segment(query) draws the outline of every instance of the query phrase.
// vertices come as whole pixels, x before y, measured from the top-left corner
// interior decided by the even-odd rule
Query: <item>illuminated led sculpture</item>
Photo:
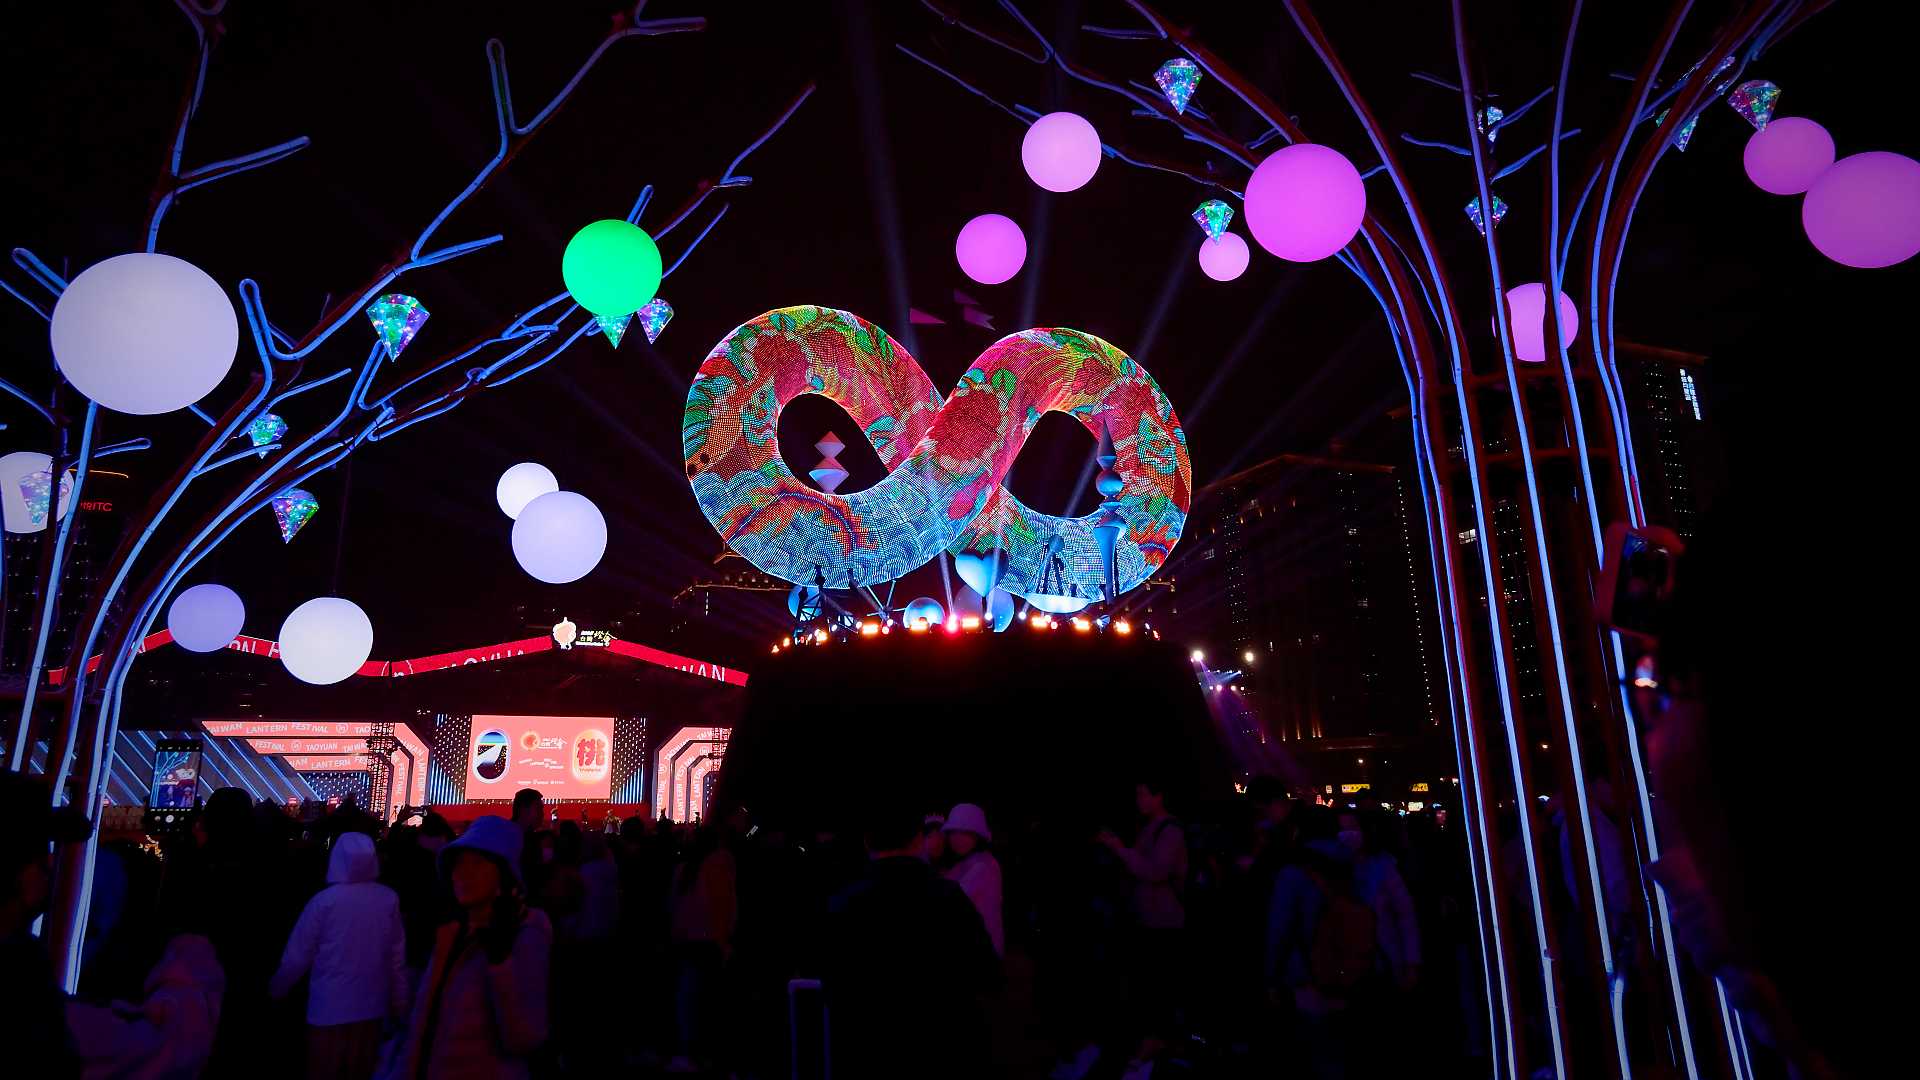
[[[428,318],[430,314],[416,297],[392,292],[379,298],[365,310],[390,359],[397,360],[401,353],[410,343]]]
[[[257,447],[263,447],[257,455],[264,459],[269,451],[264,448],[277,443],[287,434],[289,427],[284,419],[272,413],[264,413],[254,419],[247,429],[249,440]]]
[[[318,510],[317,498],[305,489],[293,488],[282,492],[271,500],[271,508],[284,543],[289,543]]]
[[[674,315],[674,309],[666,300],[656,297],[641,308],[637,313],[647,340],[650,344],[654,344]]]
[[[845,311],[803,305],[769,312],[732,331],[707,356],[689,393],[682,433],[687,475],[703,511],[728,545],[766,573],[792,582],[846,588],[891,581],[947,551],[957,555],[1004,551],[1005,571],[998,584],[1009,592],[1027,596],[1051,566],[1045,556],[1050,541],[1059,541],[1061,582],[1082,596],[1097,597],[1106,578],[1093,530],[1098,515],[1071,518],[1035,513],[1001,485],[1033,425],[1047,412],[1066,412],[1092,430],[1102,418],[1112,427],[1121,487],[1113,508],[1124,524],[1114,562],[1119,592],[1136,587],[1162,563],[1180,536],[1190,501],[1191,471],[1183,432],[1165,395],[1138,362],[1100,338],[1070,329],[1033,329],[1002,338],[977,359],[944,401],[919,364],[882,330]],[[794,475],[780,457],[776,436],[780,411],[793,398],[810,393],[826,397],[848,411],[889,473],[873,487],[845,496],[817,490]]]
[[[86,269],[69,282],[52,310],[50,333],[53,355],[61,372],[83,395],[107,408],[128,414],[151,415],[183,410],[211,392],[233,367],[239,342],[238,316],[226,293],[212,277],[186,261],[157,253],[132,253],[109,258]]]

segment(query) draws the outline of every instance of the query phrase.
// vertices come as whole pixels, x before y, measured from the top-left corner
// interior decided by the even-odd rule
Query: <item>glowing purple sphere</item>
[[[991,285],[1005,282],[1017,274],[1023,265],[1027,251],[1024,235],[1016,223],[1001,214],[984,214],[974,218],[961,229],[956,240],[955,251],[958,263],[967,276],[978,283]]]
[[[1250,259],[1250,250],[1244,239],[1231,231],[1222,233],[1218,239],[1202,239],[1198,253],[1199,265],[1206,275],[1216,281],[1230,281],[1236,279],[1247,269]]]
[[[1743,155],[1745,171],[1755,185],[1771,194],[1786,195],[1803,193],[1835,160],[1834,142],[1826,130],[1816,122],[1801,117],[1783,117],[1774,119],[1748,139]]]
[[[1523,361],[1537,363],[1547,360],[1545,341],[1545,286],[1540,283],[1527,283],[1508,290],[1505,298],[1510,315],[1513,345],[1517,357]],[[1559,331],[1562,346],[1570,345],[1578,335],[1579,317],[1574,302],[1562,291],[1558,296]]]
[[[1245,220],[1256,241],[1270,253],[1293,262],[1309,262],[1327,258],[1347,246],[1358,232],[1367,208],[1364,183],[1352,163],[1337,151],[1324,145],[1300,143],[1276,151],[1258,166],[1249,181],[1244,198]]]
[[[1843,158],[1822,173],[1808,189],[1802,207],[1802,226],[1813,246],[1833,261],[1859,269],[1892,266],[1920,253],[1920,162],[1891,152],[1866,152]]]
[[[1091,123],[1077,114],[1061,111],[1042,116],[1029,127],[1022,144],[1022,161],[1028,175],[1039,186],[1054,192],[1066,192],[1078,189],[1091,180],[1101,161],[1102,154],[1099,136]]]

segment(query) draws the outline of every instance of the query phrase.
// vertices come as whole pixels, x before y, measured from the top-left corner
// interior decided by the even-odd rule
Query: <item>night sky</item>
[[[504,232],[504,244],[399,282],[433,312],[395,373],[447,353],[559,289],[560,250],[580,224],[625,213],[642,184],[657,188],[641,226],[656,229],[702,178],[714,176],[811,80],[818,92],[741,170],[754,185],[724,194],[728,216],[661,290],[678,314],[653,348],[635,328],[616,353],[594,334],[538,373],[380,444],[311,484],[322,510],[295,543],[283,547],[267,513],[240,529],[194,580],[227,580],[249,600],[249,633],[270,636],[294,603],[336,589],[373,615],[378,658],[520,637],[513,604],[559,605],[584,625],[633,610],[665,617],[668,597],[710,569],[720,544],[690,497],[679,456],[680,414],[693,369],[727,330],[769,308],[807,302],[851,309],[899,336],[944,390],[996,336],[1034,325],[1070,325],[1102,336],[1141,359],[1176,403],[1200,485],[1281,451],[1318,452],[1335,439],[1378,461],[1406,454],[1404,428],[1387,417],[1407,394],[1379,313],[1358,281],[1334,264],[1288,265],[1259,252],[1240,281],[1212,283],[1193,264],[1200,233],[1187,214],[1214,191],[1108,160],[1088,188],[1061,196],[1037,190],[1018,165],[1022,125],[896,50],[903,43],[1010,103],[1084,113],[1109,140],[1200,166],[1216,154],[1100,92],[1013,57],[914,4],[660,4],[647,17],[707,14],[707,31],[617,43],[528,152],[439,231],[438,244]],[[602,3],[277,4],[234,0],[186,153],[191,166],[306,134],[314,145],[285,162],[185,195],[164,226],[160,249],[198,263],[226,286],[254,277],[275,320],[295,334],[417,232],[490,154],[494,135],[483,42],[503,39],[520,113],[534,111],[597,43],[615,6]],[[192,34],[171,4],[43,4],[7,13],[0,55],[7,151],[0,158],[0,237],[71,271],[139,246],[139,224],[192,59]],[[1800,234],[1796,201],[1758,193],[1740,171],[1746,123],[1715,104],[1687,152],[1664,160],[1634,229],[1618,329],[1622,338],[1712,355],[1717,368],[1779,366],[1826,314],[1797,300],[1848,298],[1862,277],[1819,259]],[[1911,120],[1881,106],[1909,65],[1873,4],[1842,4],[1813,18],[1748,71],[1784,86],[1779,114],[1817,117],[1847,152],[1919,149]],[[1460,143],[1460,99],[1408,74],[1456,72],[1443,4],[1323,3],[1322,20],[1391,131]],[[1378,160],[1278,5],[1167,4],[1176,14],[1363,170]],[[531,458],[606,511],[612,539],[602,567],[574,586],[539,586],[518,571],[491,491],[502,468]],[[1630,84],[1607,76],[1636,66],[1661,14],[1653,5],[1591,5],[1573,85],[1565,170],[1579,176]],[[1470,3],[1481,82],[1509,109],[1550,85],[1559,55],[1558,4]],[[1487,323],[1482,250],[1460,208],[1473,192],[1468,159],[1401,143],[1397,148],[1463,282],[1468,326]],[[1029,16],[1084,64],[1144,83],[1174,49],[1154,42],[1099,40],[1073,31],[1079,24],[1139,25],[1123,3],[1030,4]],[[1044,512],[1087,512],[1096,500],[1075,490],[1093,442],[1063,417],[1049,417],[1021,459],[1012,490]],[[1002,286],[974,286],[953,264],[952,236],[968,218],[991,210],[1021,222],[1032,252],[1022,274]],[[835,425],[855,489],[878,479],[877,460],[835,408],[805,401],[787,411],[781,439],[797,472],[814,464],[810,442]],[[1539,279],[1540,161],[1497,186],[1514,209],[1499,233],[1511,282]],[[151,434],[160,447],[114,460],[146,491],[199,432],[194,418],[105,416],[102,441]],[[0,323],[6,377],[40,394],[51,379],[44,323],[8,299]],[[1252,114],[1208,81],[1195,100],[1244,142],[1262,131]],[[1552,122],[1546,104],[1501,133],[1503,160],[1538,145]],[[45,448],[44,428],[20,408],[0,406],[4,449]],[[359,362],[371,339],[363,320],[327,345],[315,371]],[[1723,4],[1703,4],[1679,52],[1696,56]],[[283,412],[296,431],[339,400],[322,391]],[[959,324],[953,289],[980,300],[996,330]],[[1000,32],[1022,33],[994,4],[957,5]],[[255,361],[244,354],[232,380],[203,405],[224,408]],[[1913,284],[1911,265],[1872,280],[1883,298]],[[950,320],[948,326],[907,326],[908,304]],[[663,243],[671,262],[703,218]],[[1379,176],[1368,182],[1376,206],[1395,198]]]

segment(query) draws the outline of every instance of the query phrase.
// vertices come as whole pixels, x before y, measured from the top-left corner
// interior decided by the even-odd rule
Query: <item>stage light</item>
[[[960,619],[960,625],[963,630],[972,631],[979,629],[981,621],[978,617],[968,616]]]
[[[571,238],[563,254],[562,275],[566,288],[580,307],[597,316],[619,317],[636,312],[653,299],[663,273],[660,254],[652,238],[636,225],[619,219],[605,219],[585,225]]]
[[[984,214],[971,219],[961,230],[956,238],[955,251],[958,263],[969,278],[981,284],[989,285],[1003,283],[1016,275],[1024,264],[1027,252],[1027,244],[1020,227],[1010,219],[1001,214]]]
[[[1757,131],[1748,139],[1742,156],[1746,173],[1755,185],[1768,193],[1786,195],[1805,192],[1835,161],[1835,145],[1831,136],[1820,124],[1802,117],[1780,117]]]
[[[1047,621],[1049,629],[1057,629],[1059,625],[1056,619],[1049,618]]]
[[[877,636],[881,631],[880,626],[876,623],[870,621],[862,624],[860,633],[864,636]]]
[[[923,618],[916,618],[909,626],[910,632],[923,633],[928,630],[930,625],[927,619]]]
[[[49,333],[56,365],[69,382],[86,397],[111,410],[138,415],[164,414],[188,407],[215,389],[232,368],[239,341],[238,317],[227,294],[211,276],[185,260],[156,253],[130,253],[109,258],[84,270],[69,283],[54,306]]]
[[[1090,631],[1092,627],[1090,622],[1083,618],[1077,617],[1071,620],[1075,631],[1086,632]]]
[[[1113,628],[1116,633],[1123,635],[1130,634],[1132,630],[1131,624],[1125,619],[1114,621]]]
[[[827,640],[828,636],[827,632],[823,629],[816,629],[813,640],[817,643],[823,643]]]
[[[771,650],[773,654],[778,654],[781,650],[781,645],[775,644]]]
[[[503,513],[511,519],[516,519],[527,504],[540,496],[559,490],[557,478],[546,466],[533,462],[523,462],[512,466],[503,472],[496,483],[496,501]]]
[[[1202,650],[1196,649],[1191,652],[1190,658],[1193,663],[1204,663],[1205,659],[1205,655]]]
[[[339,682],[355,674],[371,654],[374,631],[365,612],[351,601],[335,597],[318,597],[301,604],[288,615],[279,632],[280,657],[287,670],[301,681],[316,685],[327,685]]]
[[[245,613],[243,601],[231,588],[215,583],[204,583],[185,590],[174,599],[168,611],[167,625],[175,643],[190,652],[209,653],[222,649],[234,641],[243,628]]]
[[[1047,628],[1050,621],[1045,615],[1035,615],[1030,618],[1030,625],[1035,629],[1043,629]]]
[[[1232,232],[1223,232],[1218,239],[1204,239],[1199,246],[1197,257],[1201,269],[1211,279],[1224,282],[1235,280],[1243,274],[1250,262],[1250,250],[1244,239]]]
[[[524,507],[512,527],[511,544],[517,562],[531,576],[545,583],[560,584],[576,581],[593,570],[604,555],[607,543],[606,519],[594,503],[581,494],[567,491],[555,491],[535,498]]]
[[[945,627],[948,633],[953,633],[957,631],[959,627],[959,621],[955,616],[949,615],[945,621]]]
[[[1833,261],[1856,268],[1878,268],[1900,263],[1920,252],[1920,162],[1893,152],[1866,152],[1840,159],[1813,182],[1802,204],[1802,224],[1808,238],[1821,253]]]
[[[1527,283],[1515,287],[1506,293],[1513,347],[1516,356],[1522,361],[1538,363],[1547,360],[1545,341],[1545,287],[1540,283]],[[1577,308],[1571,298],[1561,291],[1558,295],[1558,311],[1559,331],[1562,345],[1570,345],[1578,334],[1579,320]]]
[[[1091,180],[1101,163],[1102,149],[1098,134],[1091,123],[1075,113],[1062,111],[1048,114],[1033,121],[1023,139],[1021,155],[1026,174],[1038,185],[1053,192],[1066,192],[1078,189]]]
[[[1256,658],[1255,654],[1252,650],[1248,650],[1243,653],[1243,659],[1246,664],[1253,664]]]
[[[1243,204],[1245,220],[1256,241],[1269,252],[1289,261],[1312,262],[1331,256],[1352,242],[1366,214],[1366,190],[1358,172],[1347,158],[1328,146],[1299,142],[1270,154],[1256,169],[1248,183]]]

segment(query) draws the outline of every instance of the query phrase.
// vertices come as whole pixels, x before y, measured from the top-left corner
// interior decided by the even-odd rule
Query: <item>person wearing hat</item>
[[[955,862],[945,873],[948,879],[958,884],[979,913],[993,945],[996,955],[1003,956],[1005,951],[1001,868],[989,848],[991,834],[984,811],[975,804],[958,804],[948,816],[943,827],[946,844]]]
[[[439,870],[450,886],[460,915],[438,929],[434,950],[416,1000],[398,1076],[428,1080],[444,1077],[527,1078],[530,1059],[548,1039],[548,982],[553,929],[545,913],[527,907],[520,867],[523,839],[520,829],[505,818],[483,815],[438,853]]]

